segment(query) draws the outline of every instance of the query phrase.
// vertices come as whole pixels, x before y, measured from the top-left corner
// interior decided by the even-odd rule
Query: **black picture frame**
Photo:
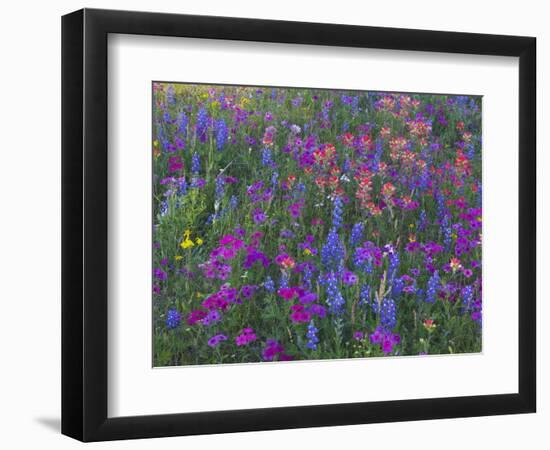
[[[83,441],[92,441],[342,425],[536,412],[536,80],[536,38],[530,37],[462,33],[234,18],[84,9],[62,17],[62,433]],[[474,396],[273,408],[108,418],[107,297],[107,193],[107,38],[110,33],[353,47],[519,57],[519,290],[519,380],[518,393]]]

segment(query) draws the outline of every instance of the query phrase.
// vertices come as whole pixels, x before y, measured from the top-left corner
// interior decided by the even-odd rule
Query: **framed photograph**
[[[84,9],[62,17],[62,433],[83,441],[94,441],[535,412],[536,398],[536,179],[536,38],[311,23]]]

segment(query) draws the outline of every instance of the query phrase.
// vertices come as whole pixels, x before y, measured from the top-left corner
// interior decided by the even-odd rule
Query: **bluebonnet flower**
[[[400,262],[399,254],[397,250],[392,248],[388,255],[389,260],[388,277],[391,281],[397,274],[398,269]]]
[[[330,111],[333,105],[333,102],[329,101],[328,101],[324,103],[322,110],[321,115],[323,119],[325,127],[329,127],[330,125]]]
[[[427,219],[426,212],[423,208],[420,213],[418,221],[417,230],[420,232],[424,231],[427,225]]]
[[[235,209],[237,208],[238,204],[238,198],[234,195],[233,194],[230,198],[229,205],[230,209],[234,210]]]
[[[178,132],[182,137],[183,141],[187,137],[187,133],[188,119],[187,115],[185,112],[181,112],[178,116]]]
[[[444,196],[441,191],[437,188],[434,195],[436,203],[438,220],[443,220],[443,218],[446,214],[445,201]]]
[[[319,330],[315,326],[313,320],[308,324],[306,338],[307,338],[307,342],[306,346],[310,349],[314,351],[316,351],[318,347],[317,345],[319,342],[319,338],[318,340],[317,334]]]
[[[469,145],[468,143],[468,148],[466,154],[467,157],[470,161],[474,159],[475,153],[475,149],[474,144],[470,143]]]
[[[275,170],[272,173],[271,179],[272,187],[275,188],[278,184],[279,173]]]
[[[452,241],[452,230],[451,226],[449,222],[449,216],[445,215],[441,224],[441,229],[443,236],[443,240],[444,246],[447,251],[450,249]]]
[[[342,169],[343,172],[347,174],[348,173],[350,172],[351,168],[351,160],[348,158],[347,157],[344,161]]]
[[[311,288],[311,281],[313,273],[313,266],[310,264],[305,263],[303,273],[303,282],[304,286],[308,288],[308,289]]]
[[[267,292],[273,293],[275,290],[275,285],[273,279],[269,276],[267,276],[263,284],[263,285]]]
[[[428,189],[430,179],[429,164],[426,164],[426,165],[422,171],[420,176],[419,179],[419,189],[422,193],[423,192]]]
[[[262,165],[265,166],[272,167],[274,164],[272,157],[271,149],[268,147],[266,147],[262,149]]]
[[[335,229],[341,228],[343,224],[343,210],[342,199],[338,196],[337,196],[334,201],[334,206],[332,218],[333,218],[332,224]]]
[[[200,108],[197,114],[196,129],[197,138],[199,139],[201,143],[205,143],[207,140],[208,124],[209,118],[205,108]]]
[[[426,293],[426,297],[425,301],[428,303],[434,303],[436,300],[436,295],[439,289],[440,285],[440,279],[437,269],[432,275],[429,280],[427,286]]]
[[[181,321],[182,317],[180,313],[175,309],[172,309],[168,310],[165,324],[167,329],[173,329],[178,327]]]
[[[375,145],[375,155],[373,160],[372,161],[372,166],[371,166],[374,173],[377,173],[379,169],[379,164],[380,164],[383,152],[383,143],[381,139],[377,139]]]
[[[192,155],[191,171],[193,175],[198,175],[200,171],[200,157],[198,153],[196,152]]]
[[[219,151],[223,150],[223,148],[227,140],[228,136],[228,129],[226,123],[224,119],[220,119],[216,122],[215,126],[216,140],[217,150]]]
[[[214,213],[209,215],[206,220],[206,224],[210,225],[221,217],[221,212],[219,213]]]
[[[321,250],[321,261],[326,271],[337,271],[341,269],[345,253],[345,248],[339,237],[336,227],[332,227],[328,234],[327,239]]]
[[[474,298],[474,290],[472,286],[468,285],[461,289],[462,304],[464,305],[466,311],[469,311],[472,307],[473,302]]]
[[[351,104],[352,114],[356,115],[360,110],[359,105],[359,96],[354,96]]]
[[[167,103],[171,105],[175,104],[176,100],[175,99],[175,91],[173,85],[169,85],[167,89],[166,94]]]
[[[288,288],[289,286],[289,277],[288,275],[284,270],[281,274],[281,276],[279,282],[279,288]]]
[[[332,314],[336,316],[340,316],[343,312],[343,308],[345,304],[345,301],[342,295],[338,286],[338,278],[335,272],[329,272],[322,281],[322,284],[324,284],[326,289],[326,302],[329,306],[329,310]]]
[[[352,228],[350,239],[350,244],[352,247],[356,247],[358,245],[363,241],[364,235],[364,227],[363,223],[359,222],[358,221]]]
[[[225,192],[225,181],[223,177],[219,176],[216,178],[215,187],[215,201],[220,203],[222,199]]]
[[[402,278],[398,277],[396,277],[392,279],[391,284],[391,293],[394,298],[396,298],[400,295],[403,290],[405,284]]]
[[[161,123],[159,121],[157,124],[157,138],[160,143],[162,148],[164,152],[168,151],[169,142],[166,136],[163,128]]]
[[[187,183],[185,177],[181,177],[181,180],[178,187],[178,194],[181,196],[185,196],[187,192]]]
[[[362,306],[366,307],[370,305],[370,296],[371,298],[370,291],[370,286],[367,284],[363,284],[360,289],[359,302],[357,303],[361,306]]]
[[[397,323],[396,312],[396,308],[395,301],[390,298],[384,298],[381,303],[380,312],[380,322],[382,326],[389,330],[391,330],[395,327]]]
[[[169,207],[168,203],[166,200],[162,200],[159,206],[159,212],[160,216],[164,216],[168,213]]]

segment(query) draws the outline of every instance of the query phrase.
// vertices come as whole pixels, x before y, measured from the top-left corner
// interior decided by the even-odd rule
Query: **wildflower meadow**
[[[469,96],[289,88],[225,86],[153,82],[153,262],[152,267],[153,365],[165,366],[403,356],[481,352],[482,345],[482,270],[481,97]]]

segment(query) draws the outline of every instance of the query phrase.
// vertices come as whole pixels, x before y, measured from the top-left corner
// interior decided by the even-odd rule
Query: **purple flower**
[[[378,327],[370,336],[370,341],[375,344],[377,344],[381,342],[383,337],[383,334],[380,327]]]
[[[191,183],[191,187],[195,188],[199,188],[199,189],[205,186],[206,185],[206,181],[202,178],[192,178]]]
[[[163,270],[159,268],[155,268],[154,270],[154,274],[155,278],[159,279],[159,280],[163,281],[167,280],[168,276],[166,272]]]
[[[299,295],[299,299],[300,303],[304,304],[304,305],[312,303],[317,300],[318,296],[314,293],[312,292],[306,291],[300,294]]]
[[[208,313],[202,320],[201,322],[204,326],[208,326],[221,320],[221,314],[215,309],[211,309]]]
[[[383,340],[382,345],[381,347],[384,353],[386,354],[392,351],[393,349],[393,343],[391,339],[387,337],[386,336]]]
[[[251,268],[259,260],[264,267],[265,268],[269,267],[270,261],[263,252],[259,251],[252,247],[247,247],[247,254],[243,263],[243,268],[247,270]]]
[[[345,284],[350,285],[355,285],[358,281],[358,277],[353,272],[345,270],[342,276],[342,280]]]
[[[246,328],[244,329],[243,329],[241,334],[240,334],[235,338],[235,342],[237,346],[244,346],[249,344],[257,339],[257,337],[252,328]]]
[[[255,223],[258,224],[264,222],[267,218],[266,214],[259,208],[257,208],[252,212],[252,216]]]
[[[253,295],[257,287],[258,286],[248,285],[244,285],[241,289],[241,293],[242,297],[247,298],[245,299],[250,299]]]
[[[284,354],[284,349],[282,345],[273,339],[266,339],[266,345],[262,353],[262,356],[265,361],[273,361],[278,354],[280,360],[288,360],[289,356]]]
[[[312,304],[309,308],[309,312],[314,315],[318,316],[321,319],[325,317],[326,315],[326,308],[322,305],[316,304]]]
[[[225,341],[228,339],[227,336],[226,336],[222,334],[217,334],[219,335],[212,336],[208,341],[208,345],[213,348],[217,346],[220,342]]]
[[[382,326],[378,326],[374,332],[370,335],[370,339],[371,343],[379,345],[383,352],[387,354],[393,351],[394,346],[398,345],[401,341],[400,335],[392,333]]]
[[[300,216],[302,208],[304,207],[304,202],[302,199],[301,201],[291,204],[288,208],[288,209],[290,213],[293,218],[297,218]]]

